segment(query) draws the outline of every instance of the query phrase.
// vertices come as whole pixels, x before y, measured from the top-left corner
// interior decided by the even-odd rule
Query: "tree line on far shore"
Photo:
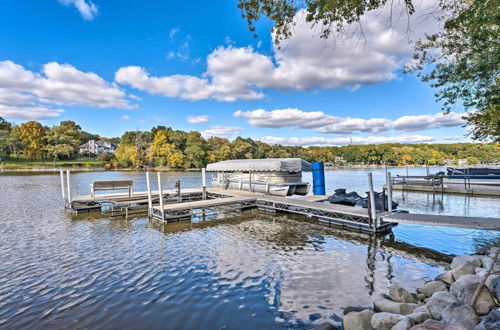
[[[230,159],[275,158],[297,157],[309,161],[322,161],[327,163],[348,164],[374,164],[407,165],[443,164],[450,160],[467,159],[469,164],[498,162],[500,158],[500,148],[498,144],[492,143],[412,144],[397,144],[330,146],[312,147],[272,145],[249,138],[238,137],[232,141],[219,137],[204,138],[199,132],[193,131],[187,132],[163,126],[157,126],[148,131],[129,131],[124,133],[121,138],[106,138],[84,131],[74,121],[62,121],[59,125],[47,127],[36,121],[30,121],[17,125],[11,124],[0,117],[0,162],[15,158],[23,157],[30,160],[52,161],[55,167],[58,160],[85,159],[92,157],[104,162],[107,167],[122,167],[131,168],[154,167],[183,168],[200,168],[209,163]],[[97,140],[102,139],[119,144],[115,154],[87,155],[79,154],[78,146],[92,139]]]

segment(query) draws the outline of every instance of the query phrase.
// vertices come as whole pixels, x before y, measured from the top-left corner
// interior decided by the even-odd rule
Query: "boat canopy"
[[[293,172],[310,171],[312,167],[310,163],[299,158],[270,158],[266,159],[251,159],[231,160],[221,161],[216,163],[208,164],[205,170],[212,172],[247,172],[251,171],[258,172]]]

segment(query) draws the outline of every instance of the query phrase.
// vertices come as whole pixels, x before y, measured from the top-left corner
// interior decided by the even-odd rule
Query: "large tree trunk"
[[[57,156],[54,156],[53,163],[53,164],[54,169],[57,165],[56,162]]]

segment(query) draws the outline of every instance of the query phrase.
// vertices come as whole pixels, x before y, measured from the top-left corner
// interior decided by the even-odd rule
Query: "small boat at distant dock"
[[[448,179],[465,179],[465,178],[469,179],[494,180],[500,180],[500,168],[459,168],[447,167],[447,175]]]

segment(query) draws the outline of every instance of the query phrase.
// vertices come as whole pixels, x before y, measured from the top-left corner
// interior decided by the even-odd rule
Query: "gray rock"
[[[469,304],[462,302],[455,302],[450,304],[443,310],[442,315],[442,322],[446,324],[455,325],[460,326],[464,328],[469,329],[473,328],[475,325],[479,323],[479,319],[476,314],[473,308]]]
[[[486,286],[495,297],[500,301],[500,275],[490,275],[487,279],[485,283]]]
[[[484,317],[480,323],[473,328],[473,330],[495,330],[500,329],[500,309],[496,309],[496,310],[491,311],[488,315]]]
[[[422,323],[428,319],[431,319],[432,317],[429,311],[425,312],[414,312],[410,314],[406,315],[406,316],[412,320],[414,324],[418,324]]]
[[[371,319],[374,313],[372,310],[365,310],[360,312],[352,312],[346,315],[345,316],[343,322],[343,330],[369,330],[373,329],[371,326]]]
[[[487,256],[483,256],[481,259],[482,263],[482,267],[486,269],[488,269],[491,265],[493,263],[493,259],[491,257]]]
[[[379,330],[389,330],[398,323],[403,320],[407,318],[406,316],[392,313],[382,312],[380,313],[375,313],[372,318],[371,321],[371,325],[374,329]]]
[[[409,330],[413,325],[413,321],[410,319],[404,319],[399,322],[394,326],[390,329],[393,330]]]
[[[498,250],[500,250],[500,247],[491,247],[490,250],[489,255],[492,259],[493,258]]]
[[[432,322],[430,322],[418,325],[412,327],[410,330],[469,330],[459,326],[451,325],[444,324],[438,321],[432,320],[427,320]]]
[[[330,323],[329,322],[325,322],[312,328],[310,329],[313,330],[336,330],[336,327]]]
[[[385,312],[404,315],[411,313],[420,305],[412,303],[404,303],[396,302],[386,299],[378,299],[374,301],[374,307],[377,312]]]
[[[412,294],[415,299],[420,302],[424,301],[427,297],[423,294],[419,293],[416,293]]]
[[[456,282],[451,285],[450,292],[456,296],[459,300],[468,303],[470,303],[476,289],[480,283],[481,279],[478,275],[465,275]],[[492,295],[487,287],[483,287],[474,306],[475,311],[479,315],[484,315],[488,314],[495,305]]]
[[[428,282],[421,288],[418,291],[423,294],[427,297],[431,297],[435,292],[443,291],[447,291],[448,287],[447,286],[444,282],[439,280],[432,281]]]
[[[354,306],[347,306],[349,307],[345,307],[343,311],[343,314],[346,315],[352,312],[360,312],[366,310],[372,310],[372,307]]]
[[[485,276],[487,271],[485,268],[480,267],[476,267],[475,272],[475,274],[481,277]]]
[[[442,312],[446,306],[452,303],[457,301],[457,298],[452,294],[446,291],[440,291],[442,292],[437,292],[427,301],[426,305],[429,311],[433,318],[437,320],[441,320],[442,316]]]
[[[424,312],[426,313],[430,313],[429,308],[428,310],[427,306],[423,305],[418,307],[412,312],[417,313]]]
[[[458,256],[454,258],[450,266],[455,280],[458,280],[461,276],[469,274],[475,274],[475,268],[480,267],[482,263],[479,256],[465,255],[461,255],[463,256]]]
[[[454,281],[455,283],[455,279],[453,275],[453,271],[451,270],[449,270],[437,276],[435,280],[440,280],[444,282],[449,285],[451,285]]]
[[[396,302],[407,303],[416,303],[417,301],[413,295],[404,288],[400,286],[392,286],[390,287],[389,288],[389,296],[392,300]]]

